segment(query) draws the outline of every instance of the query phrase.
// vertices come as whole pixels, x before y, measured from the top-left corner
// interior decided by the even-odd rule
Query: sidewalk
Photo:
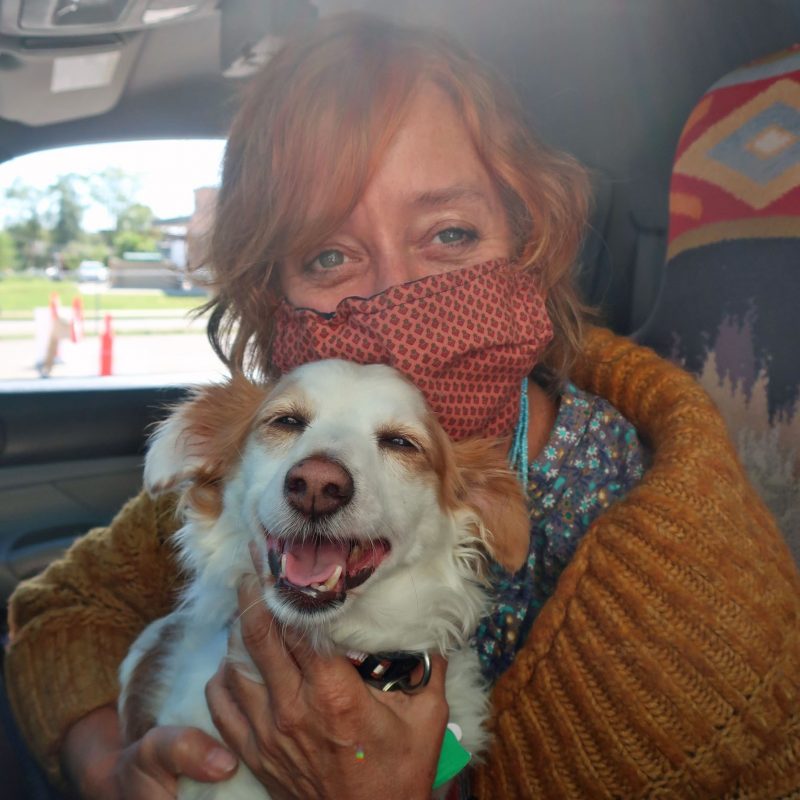
[[[197,373],[219,378],[225,374],[225,369],[212,350],[203,332],[158,335],[127,335],[114,337],[112,375],[163,375],[166,383],[171,375],[183,373]],[[88,336],[79,343],[63,342],[60,352],[62,363],[56,363],[48,382],[57,382],[59,378],[93,377],[99,375],[100,357],[100,339],[96,336]],[[21,379],[40,379],[35,367],[36,353],[32,336],[24,339],[0,339],[0,381],[11,381]]]
[[[106,312],[111,314],[115,333],[125,335],[138,332],[163,333],[204,333],[208,317],[194,318],[183,312],[153,310],[155,311],[130,311]],[[35,323],[33,319],[12,319],[0,317],[0,340],[8,339],[35,338]],[[105,312],[96,315],[90,311],[86,311],[84,317],[84,327],[87,335],[99,333],[102,329]]]

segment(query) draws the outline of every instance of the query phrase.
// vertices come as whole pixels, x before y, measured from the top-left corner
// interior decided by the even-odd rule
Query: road
[[[224,369],[212,351],[205,335],[206,319],[196,319],[184,310],[122,310],[112,312],[113,341],[112,352],[112,376],[164,376],[165,382],[183,375],[220,375]],[[49,336],[50,316],[44,309],[38,320],[0,316],[0,382],[40,378],[36,366],[43,358]],[[104,330],[103,315],[95,315],[90,305],[86,310],[84,334],[76,344],[67,339],[59,342],[59,356],[49,380],[55,383],[61,378],[97,377],[100,373],[100,333]]]
[[[185,312],[154,310],[146,311],[126,310],[111,312],[113,328],[118,333],[123,334],[139,332],[178,333],[196,332],[201,333],[205,330],[206,318],[194,319]],[[32,319],[0,318],[0,339],[27,337],[36,337],[36,322]],[[87,334],[99,332],[103,327],[103,315],[95,316],[87,314],[84,325]]]
[[[165,383],[184,374],[216,376],[223,374],[224,368],[212,351],[203,332],[186,334],[121,335],[114,337],[112,353],[112,374],[119,376],[164,376]],[[60,348],[60,363],[56,363],[48,382],[56,382],[61,378],[94,377],[100,374],[100,341],[98,336],[87,336],[80,343],[63,342]],[[6,339],[0,338],[0,382],[22,379],[40,379],[36,369],[37,347],[34,338]]]

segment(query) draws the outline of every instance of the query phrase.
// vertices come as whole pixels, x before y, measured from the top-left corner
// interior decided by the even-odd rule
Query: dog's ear
[[[176,407],[172,414],[159,424],[151,437],[145,462],[144,477],[145,488],[153,495],[176,489],[188,483],[200,480],[207,485],[211,485],[223,477],[237,459],[259,408],[268,394],[267,387],[255,385],[238,373],[228,383],[200,388],[189,400]]]
[[[491,556],[509,572],[515,572],[523,565],[529,552],[530,534],[530,522],[526,499],[518,478],[509,468],[506,455],[507,446],[494,440],[486,439],[473,439],[452,444],[453,454],[459,486],[458,490],[463,496],[463,500],[478,514],[484,525],[484,543]]]

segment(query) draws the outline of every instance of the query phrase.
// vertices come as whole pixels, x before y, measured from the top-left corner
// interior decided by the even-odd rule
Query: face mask
[[[293,306],[283,299],[277,309],[272,361],[282,373],[312,361],[335,357],[363,364],[380,363],[392,366],[407,376],[423,393],[447,433],[457,441],[473,436],[507,436],[513,431],[519,413],[521,380],[529,374],[554,332],[534,276],[503,260],[490,262],[430,276],[390,288],[370,298],[346,297],[331,315]]]

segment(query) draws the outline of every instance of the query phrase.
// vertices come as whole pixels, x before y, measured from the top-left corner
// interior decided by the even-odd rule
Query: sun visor
[[[236,79],[248,77],[258,71],[282,45],[285,35],[305,24],[316,20],[318,13],[317,7],[307,0],[273,0],[269,2],[262,0],[238,0],[234,3],[230,2],[221,5],[221,60],[222,74],[227,78]]]
[[[143,41],[142,33],[130,33],[123,35],[111,35],[73,40],[62,38],[0,39],[0,117],[33,126],[49,124],[104,113],[114,107],[120,98]]]
[[[12,36],[87,36],[138,30],[167,24],[203,14],[215,13],[216,0],[0,0],[0,33]]]

